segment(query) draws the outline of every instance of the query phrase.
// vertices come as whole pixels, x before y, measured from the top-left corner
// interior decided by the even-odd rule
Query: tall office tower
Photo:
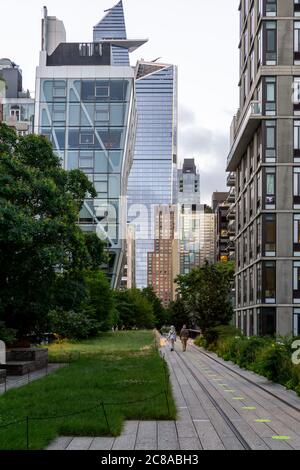
[[[128,191],[128,220],[136,225],[136,283],[138,288],[143,288],[147,286],[147,267],[148,253],[154,251],[154,209],[156,205],[176,203],[176,193],[174,185],[174,180],[176,176],[177,152],[177,68],[171,65],[140,61],[137,65],[136,74],[136,92],[138,116],[137,137],[133,165],[130,173]]]
[[[232,146],[228,158],[228,171],[236,173],[237,258],[236,273],[236,325],[247,334],[300,334],[300,123],[299,119],[300,75],[300,6],[298,0],[256,0],[252,2],[242,0],[240,7],[241,34],[240,41],[240,107],[231,127]]]
[[[147,268],[148,286],[152,286],[156,294],[161,300],[166,308],[171,301],[175,299],[176,291],[176,285],[174,281],[179,273],[178,264],[178,251],[177,228],[177,205],[160,205],[155,207],[155,230],[154,251],[147,253],[148,259]]]
[[[67,43],[63,23],[54,17],[49,17],[45,7],[42,31],[42,48],[36,80],[35,132],[49,137],[55,150],[60,155],[63,167],[68,170],[80,168],[93,183],[98,194],[96,199],[86,199],[80,215],[80,224],[83,231],[95,231],[106,241],[110,254],[109,274],[113,288],[119,285],[122,272],[126,233],[126,205],[122,203],[126,196],[128,177],[133,158],[136,118],[134,86],[134,70],[128,66],[113,65],[113,43],[109,39],[92,43]],[[145,41],[122,41],[122,47],[130,51],[142,45]]]
[[[0,121],[15,129],[20,135],[25,135],[33,132],[34,110],[34,100],[30,95],[29,91],[24,92],[22,81],[22,72],[18,66],[9,59],[0,59]]]

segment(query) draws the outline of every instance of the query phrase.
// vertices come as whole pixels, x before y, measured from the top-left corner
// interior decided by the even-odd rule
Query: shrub
[[[287,384],[291,380],[292,374],[293,365],[291,359],[291,355],[288,350],[285,344],[280,344],[272,342],[271,344],[267,344],[260,352],[258,355],[257,360],[253,369],[256,372],[266,377],[270,380],[277,382],[283,385]]]
[[[6,327],[4,322],[0,321],[0,340],[4,342],[5,343],[11,343],[16,340],[16,330],[9,328]]]
[[[70,311],[56,310],[49,313],[49,320],[50,326],[53,332],[58,335],[62,338],[75,339],[87,339],[88,337],[95,336],[100,332],[100,324],[96,320],[89,318],[85,313]]]

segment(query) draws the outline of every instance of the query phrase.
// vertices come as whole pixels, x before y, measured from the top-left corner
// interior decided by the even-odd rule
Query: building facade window
[[[300,336],[300,310],[299,308],[295,308],[297,309],[294,309],[293,322],[293,332],[295,336]]]
[[[276,168],[274,167],[266,167],[265,170],[265,182],[266,180],[265,189],[265,198],[264,196],[265,202],[265,209],[275,210],[276,206]]]
[[[254,301],[254,283],[253,268],[250,268],[249,273],[249,300],[252,305]]]
[[[300,16],[300,0],[294,0],[294,12],[295,16]]]
[[[293,191],[294,199],[294,209],[300,209],[300,167],[294,167],[293,171],[294,173],[294,187]]]
[[[260,216],[257,220],[257,227],[256,225],[257,231],[257,236],[256,234],[257,239],[256,243],[257,247],[257,255],[259,256],[261,254],[262,238],[262,231],[261,218]]]
[[[248,278],[246,270],[243,274],[243,300],[244,306],[247,305],[247,295],[248,293],[247,284]]]
[[[256,267],[256,295],[257,303],[261,303],[262,301],[262,266],[259,262]]]
[[[299,261],[295,261],[293,265],[293,293],[294,303],[300,303],[300,263]]]
[[[294,114],[296,115],[300,115],[300,77],[294,77],[293,88],[293,96]]]
[[[263,295],[264,299],[263,299],[265,303],[276,303],[276,262],[274,261],[267,261],[263,263]]]
[[[264,52],[264,61],[265,65],[276,65],[277,63],[277,25],[276,21],[267,21],[264,26],[264,45],[265,43]]]
[[[264,124],[264,146],[265,162],[268,163],[275,163],[276,161],[276,155],[277,139],[276,132],[277,128],[275,120],[267,120]]]
[[[274,214],[265,214],[264,217],[264,256],[269,257],[267,256],[272,257],[276,256],[276,215]]]
[[[295,65],[299,65],[300,63],[300,21],[295,21],[294,24],[294,63]]]
[[[266,0],[265,7],[265,15],[269,17],[275,17],[277,14],[277,0]]]
[[[296,163],[300,163],[300,121],[294,121],[294,160]]]
[[[265,77],[264,80],[263,94],[264,114],[268,116],[275,116],[276,114],[276,77]]]
[[[293,236],[294,242],[294,256],[300,256],[300,214],[294,214],[294,232]]]
[[[257,314],[257,318],[258,332],[259,336],[274,336],[276,333],[277,324],[276,313],[276,308],[272,308],[267,307],[258,309]]]

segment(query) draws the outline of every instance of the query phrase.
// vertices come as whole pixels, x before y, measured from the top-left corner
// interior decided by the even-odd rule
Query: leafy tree
[[[88,293],[88,298],[87,302],[82,304],[82,309],[87,315],[89,317],[95,320],[99,323],[101,331],[105,331],[111,328],[117,321],[117,315],[115,307],[115,299],[108,280],[104,273],[100,271],[90,271],[85,274],[85,283]]]
[[[178,277],[177,281],[179,286],[178,290],[185,305],[197,324],[204,334],[209,329],[221,325],[227,325],[233,316],[233,310],[230,297],[230,293],[231,283],[233,278],[234,268],[232,263],[219,263],[213,266],[207,263],[202,267],[198,268],[186,275]]]
[[[85,236],[77,224],[78,215],[86,195],[96,196],[95,189],[86,176],[78,170],[66,171],[61,168],[60,159],[53,151],[50,142],[41,136],[32,135],[19,138],[14,131],[1,123],[0,128],[0,305],[0,320],[5,321],[6,327],[17,328],[19,336],[26,333],[42,331],[49,311],[53,305],[53,289],[56,284],[58,273],[63,273],[68,282],[74,277],[78,280],[76,273],[98,266],[103,255],[103,247],[95,235]]]
[[[156,321],[153,311],[153,307],[149,300],[145,297],[141,291],[137,289],[130,289],[123,291],[117,291],[115,295],[116,301],[116,307],[119,317],[118,325],[120,328],[131,329],[135,327],[138,328],[152,329],[155,325]]]
[[[167,309],[165,309],[162,303],[162,302],[157,296],[153,288],[151,287],[147,287],[142,290],[142,293],[147,300],[151,303],[153,309],[153,313],[155,318],[155,324],[157,328],[160,328],[168,322],[169,317]]]
[[[180,331],[183,325],[186,324],[188,328],[193,326],[193,321],[192,319],[185,301],[180,297],[178,297],[175,301],[171,302],[169,306],[169,323],[175,326],[176,330]]]

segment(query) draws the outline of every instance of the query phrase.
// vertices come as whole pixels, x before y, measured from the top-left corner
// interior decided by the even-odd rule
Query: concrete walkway
[[[135,421],[126,422],[122,435],[116,438],[85,438],[59,437],[47,448],[51,450],[201,450],[240,450],[244,449],[267,450],[289,450],[300,449],[300,399],[292,392],[288,392],[284,388],[250,372],[245,371],[212,355],[204,355],[201,350],[190,345],[186,353],[181,352],[180,344],[176,343],[175,352],[171,352],[166,348],[161,349],[169,365],[174,396],[178,409],[178,420],[174,422],[151,421],[147,422]],[[265,389],[258,388],[256,383]]]
[[[6,383],[0,383],[0,395],[11,389],[18,388],[48,375],[65,366],[67,364],[48,364],[48,367],[34,372],[32,372],[23,376],[6,376]]]

